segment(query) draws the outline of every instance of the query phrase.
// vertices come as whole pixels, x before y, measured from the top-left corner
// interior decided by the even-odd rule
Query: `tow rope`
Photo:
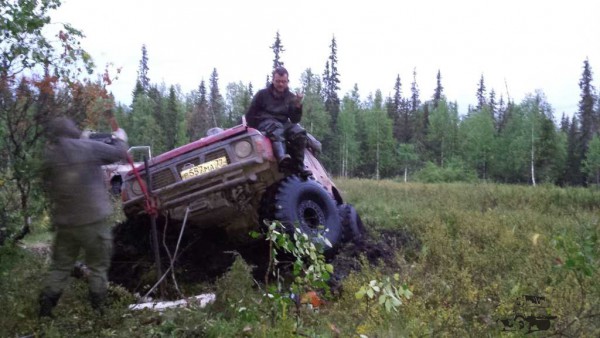
[[[152,217],[158,217],[159,212],[156,200],[151,194],[147,186],[136,167],[130,154],[126,153],[127,160],[131,167],[136,179],[140,186],[145,199],[144,208],[147,214]],[[113,113],[111,108],[105,109],[105,113],[108,120],[109,124],[113,132],[117,131],[120,128]],[[146,175],[149,175],[149,169],[147,163],[145,163],[145,167]]]
[[[132,168],[133,173],[137,181],[140,186],[145,199],[144,208],[147,214],[153,217],[157,217],[159,213],[157,203],[155,198],[151,195],[145,182],[142,178],[137,168],[134,164],[132,157],[127,153],[127,159]],[[149,175],[148,168],[145,167],[146,174]]]

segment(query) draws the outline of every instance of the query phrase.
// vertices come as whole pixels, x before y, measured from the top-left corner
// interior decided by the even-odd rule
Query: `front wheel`
[[[352,241],[359,241],[364,235],[366,231],[363,224],[361,219],[356,210],[351,204],[344,203],[338,206],[339,213],[341,221],[343,238],[345,242]]]
[[[262,203],[268,203],[268,215],[263,215],[263,218],[279,220],[283,225],[289,234],[293,234],[296,226],[304,233],[308,235],[313,241],[318,242],[319,234],[327,239],[334,247],[340,242],[342,234],[341,223],[336,204],[324,187],[314,180],[305,180],[293,175],[285,178],[278,184],[274,190],[274,194]]]

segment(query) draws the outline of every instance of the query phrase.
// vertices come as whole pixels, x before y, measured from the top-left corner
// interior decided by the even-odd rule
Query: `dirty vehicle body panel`
[[[257,228],[260,223],[259,211],[265,202],[263,197],[268,189],[284,179],[284,175],[280,172],[272,150],[270,140],[255,129],[243,125],[239,125],[193,142],[155,157],[148,164],[152,186],[149,190],[156,199],[158,209],[170,219],[181,221],[185,219],[189,225],[200,228],[221,227],[232,237],[247,237],[249,231]],[[142,189],[133,172],[129,172],[124,180],[122,188],[123,208],[126,215],[132,217],[145,214],[145,199]],[[341,196],[324,169],[311,150],[307,149],[305,153],[304,166],[313,172],[313,177],[308,179],[318,181],[338,206],[343,203]],[[141,166],[138,170],[145,182],[147,172],[145,166]]]

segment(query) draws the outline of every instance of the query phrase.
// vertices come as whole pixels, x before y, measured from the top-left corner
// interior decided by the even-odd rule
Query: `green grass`
[[[381,231],[401,231],[412,234],[420,243],[417,253],[409,255],[402,249],[398,252],[396,269],[363,263],[363,269],[343,280],[343,291],[332,298],[317,312],[304,308],[283,310],[274,306],[251,281],[246,265],[239,263],[214,285],[214,289],[227,299],[207,308],[169,311],[162,315],[149,312],[127,312],[125,304],[134,300],[123,289],[113,288],[113,303],[104,319],[95,317],[87,304],[85,284],[79,280],[73,283],[56,309],[57,320],[39,322],[35,316],[37,292],[48,262],[42,256],[20,248],[0,248],[0,302],[5,313],[0,318],[0,336],[8,337],[45,332],[46,337],[85,337],[106,336],[129,337],[288,337],[297,335],[317,337],[356,337],[360,334],[372,337],[426,336],[521,337],[525,332],[501,332],[496,319],[509,317],[519,311],[514,302],[523,295],[545,296],[549,303],[547,311],[557,317],[549,330],[526,336],[553,335],[593,337],[600,335],[600,292],[599,274],[600,191],[594,189],[458,183],[429,184],[349,179],[336,179],[337,184],[346,200],[356,206],[371,236],[377,238]],[[389,313],[376,304],[356,300],[353,294],[372,279],[380,280],[399,272],[403,282],[408,284],[414,295],[400,306],[398,311]]]

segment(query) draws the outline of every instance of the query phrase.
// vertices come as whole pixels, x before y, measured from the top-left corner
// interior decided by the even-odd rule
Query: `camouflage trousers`
[[[50,295],[58,295],[62,293],[67,284],[77,259],[81,250],[83,250],[85,263],[89,269],[90,273],[88,281],[90,292],[98,294],[105,294],[108,286],[108,279],[107,275],[110,264],[112,252],[112,231],[109,219],[103,219],[97,222],[78,226],[58,228],[53,245],[52,262],[44,284],[44,288],[43,293]]]

